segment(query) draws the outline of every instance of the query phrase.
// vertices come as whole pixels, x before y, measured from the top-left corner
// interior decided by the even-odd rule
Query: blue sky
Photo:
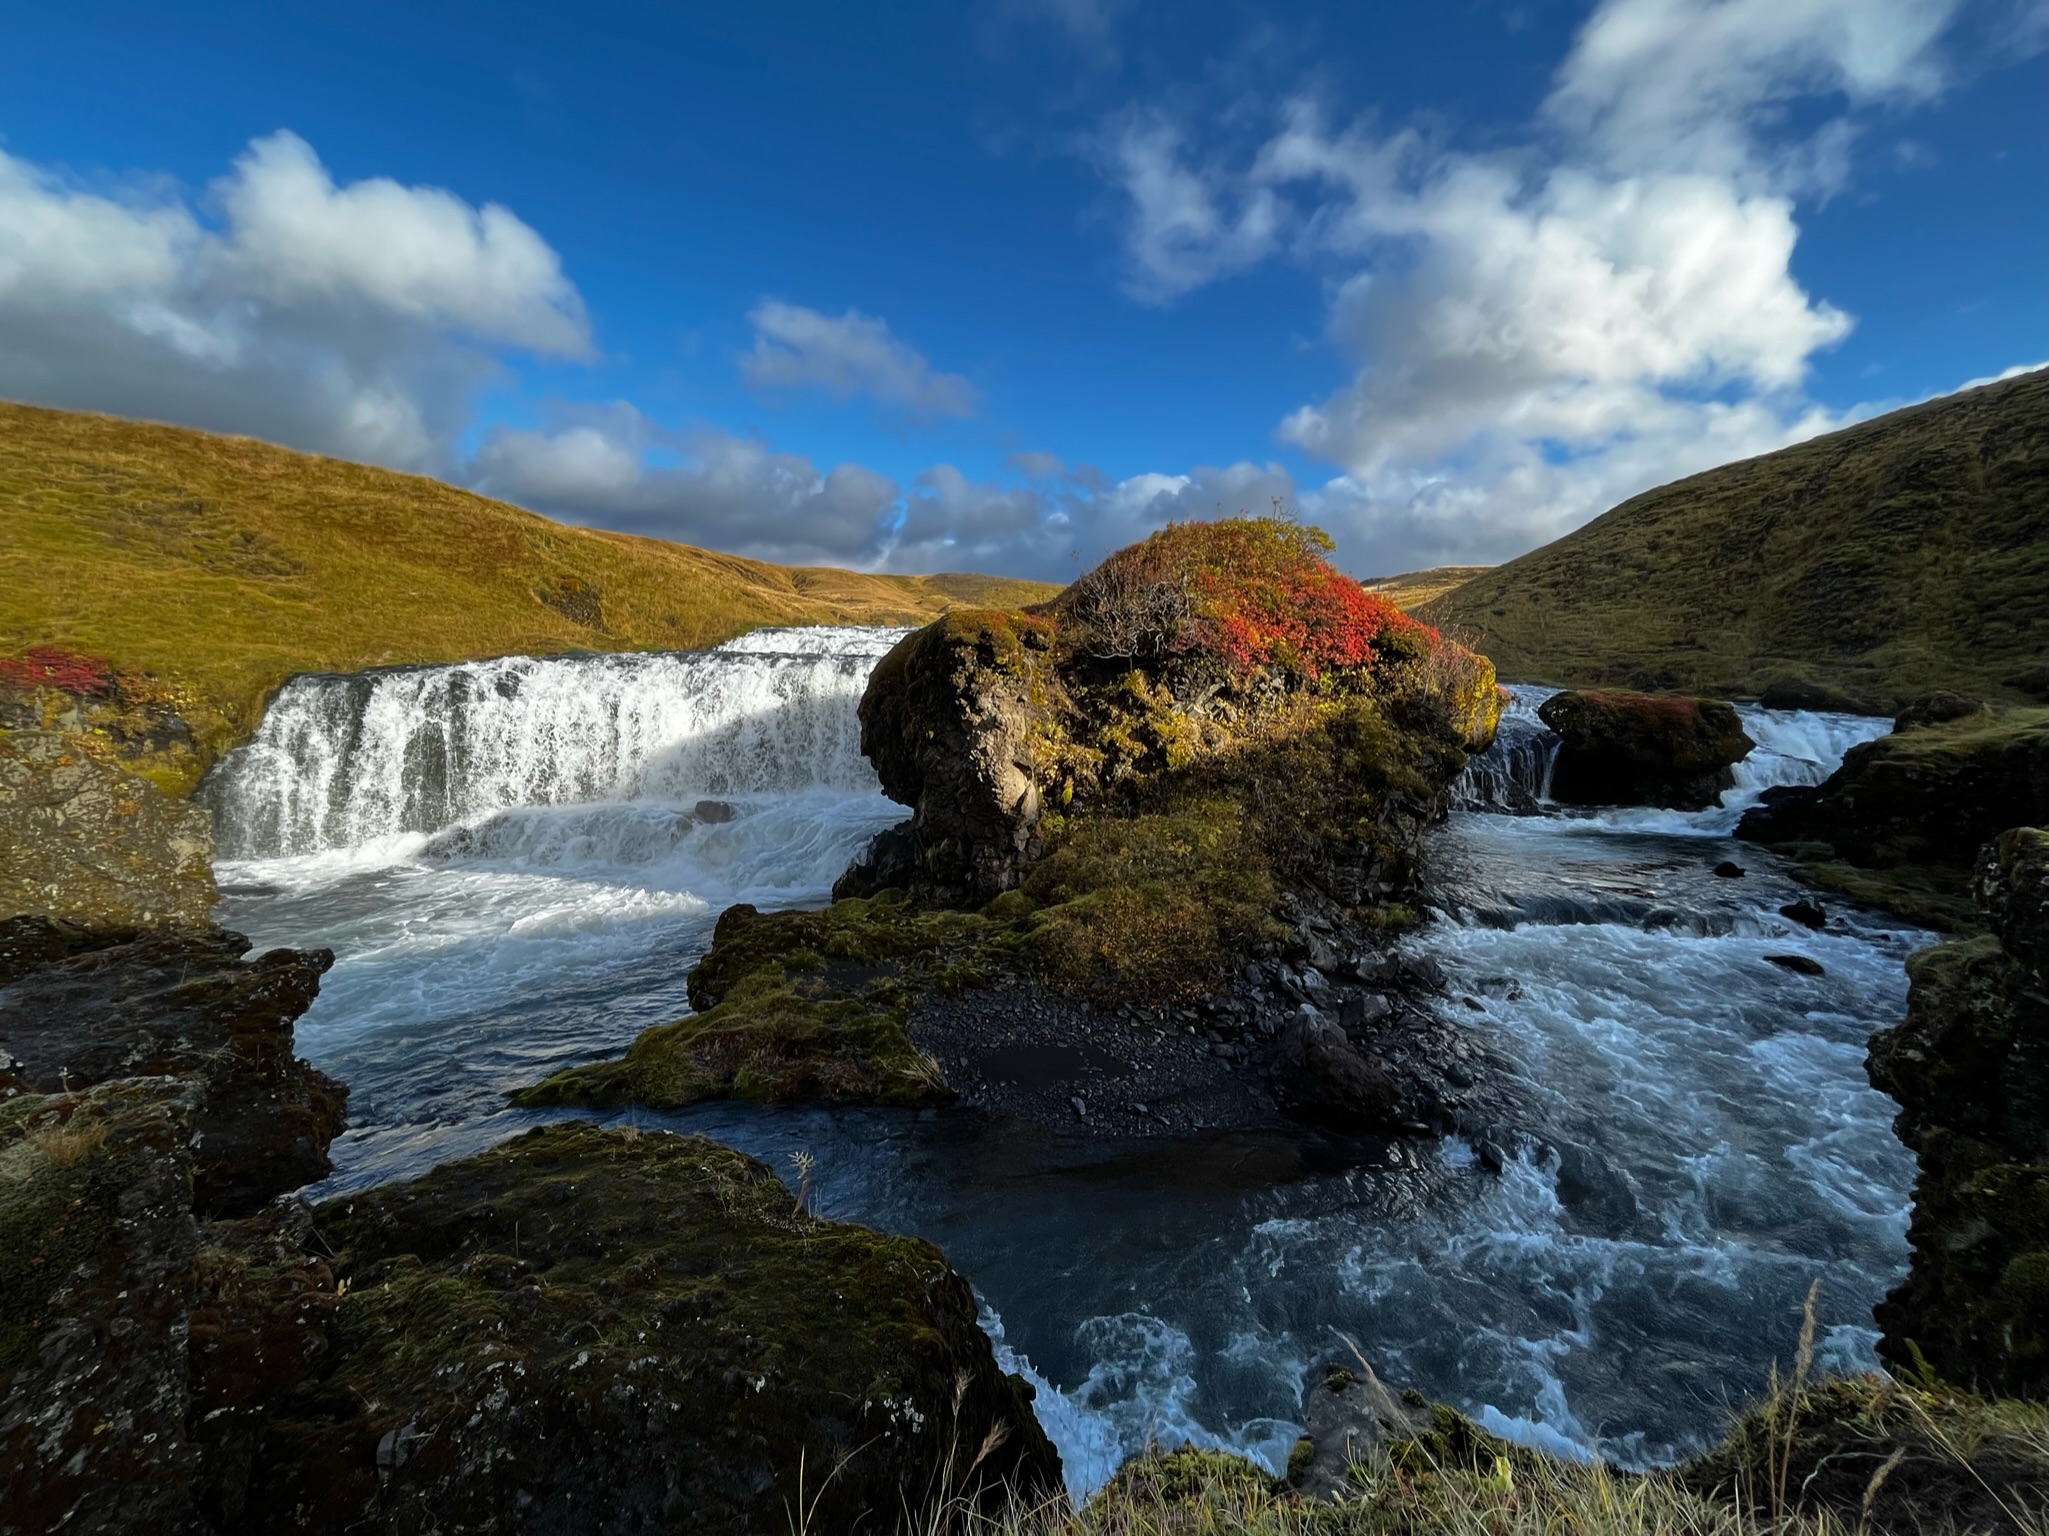
[[[1286,503],[1333,531],[1355,573],[1513,557],[1643,488],[2049,357],[2049,117],[2043,0],[1621,0],[1343,7],[1108,0],[989,0],[969,5],[244,5],[39,7],[14,17],[0,52],[0,396],[188,422],[436,474],[560,516],[776,558],[902,569],[987,569],[1051,576],[1170,519]]]

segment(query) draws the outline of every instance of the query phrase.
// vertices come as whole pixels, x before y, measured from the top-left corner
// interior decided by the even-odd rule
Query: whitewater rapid
[[[1813,934],[1776,911],[1802,894],[1768,854],[1727,838],[1742,808],[1772,783],[1815,782],[1883,721],[1745,709],[1758,749],[1715,810],[1566,812],[1544,802],[1553,742],[1534,715],[1543,690],[1518,690],[1496,748],[1472,764],[1451,821],[1431,835],[1437,917],[1404,942],[1445,967],[1450,1015],[1514,1065],[1519,1118],[1492,1143],[1395,1144],[1366,1166],[1306,1134],[1114,1145],[959,1112],[704,1107],[618,1117],[714,1135],[782,1169],[804,1151],[823,1213],[931,1237],[978,1287],[1000,1356],[1040,1384],[1039,1410],[1080,1494],[1149,1442],[1226,1445],[1281,1467],[1300,1421],[1303,1372],[1358,1347],[1380,1371],[1531,1443],[1642,1464],[1695,1450],[1791,1347],[1808,1283],[1822,1279],[1823,1361],[1841,1369],[1872,1364],[1870,1306],[1902,1272],[1911,1160],[1889,1131],[1893,1106],[1863,1081],[1864,1038],[1901,1012],[1912,929],[1847,913]],[[223,920],[263,944],[331,945],[339,958],[298,1032],[303,1053],[351,1084],[351,1122],[322,1195],[417,1173],[546,1117],[504,1108],[504,1094],[562,1066],[618,1054],[641,1029],[687,1012],[683,981],[727,904],[816,904],[867,837],[900,819],[857,751],[859,693],[896,630],[789,630],[687,655],[526,659],[295,680],[207,786],[222,828]],[[1789,973],[1770,953],[1818,960],[1821,977]],[[1740,881],[1711,873],[1728,858],[1749,869]]]

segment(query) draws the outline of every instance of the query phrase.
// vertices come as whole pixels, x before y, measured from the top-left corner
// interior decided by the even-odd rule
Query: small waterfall
[[[625,802],[690,802],[698,797],[823,790],[874,791],[874,774],[860,752],[857,705],[876,660],[901,636],[898,630],[761,631],[705,652],[527,657],[292,679],[274,700],[254,740],[226,757],[208,782],[224,857],[274,858],[356,847],[398,834],[431,834],[515,808]]]
[[[1548,799],[1560,739],[1537,716],[1538,707],[1558,690],[1518,684],[1509,688],[1510,700],[1502,715],[1492,744],[1486,751],[1471,758],[1452,791],[1454,807],[1461,810],[1521,814],[1537,814]]]
[[[1721,806],[1704,814],[1718,820],[1755,802],[1765,789],[1781,785],[1818,785],[1837,768],[1850,748],[1888,733],[1891,722],[1881,717],[1771,710],[1752,705],[1737,705],[1738,713],[1756,748],[1732,769],[1733,785],[1723,794]],[[1453,804],[1459,810],[1529,815],[1546,809],[1560,741],[1537,715],[1541,705],[1559,690],[1516,684],[1489,750],[1472,758],[1453,789]]]

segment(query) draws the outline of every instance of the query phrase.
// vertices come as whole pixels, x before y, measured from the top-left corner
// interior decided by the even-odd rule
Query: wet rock
[[[0,1532],[20,1536],[59,1531],[182,1533],[199,1531],[191,1488],[196,1456],[187,1434],[188,1388],[185,1337],[196,1229],[188,1197],[193,1091],[174,1080],[146,1079],[105,1085],[73,1098],[24,1094],[0,1103],[0,1384]]]
[[[1340,1010],[1340,1023],[1348,1031],[1357,1031],[1369,1028],[1383,1022],[1392,1013],[1392,1005],[1386,996],[1372,992],[1351,992],[1344,997]]]
[[[1825,968],[1821,963],[1803,955],[1795,954],[1770,954],[1762,957],[1765,961],[1788,971],[1809,976],[1825,976]]]
[[[1721,792],[1733,783],[1731,768],[1754,749],[1733,706],[1726,703],[1679,696],[1581,690],[1556,694],[1540,707],[1540,718],[1562,739],[1552,779],[1552,797],[1562,803],[1582,805],[1655,805],[1698,810],[1717,803]]]
[[[911,824],[907,822],[884,830],[873,838],[860,858],[835,881],[832,889],[833,899],[870,896],[884,890],[909,888],[919,877],[918,845]]]
[[[1827,923],[1827,912],[1816,902],[1805,898],[1781,906],[1778,910],[1781,915],[1805,928],[1818,931],[1824,929]]]
[[[245,1215],[278,1194],[322,1177],[332,1168],[326,1150],[343,1125],[344,1087],[294,1055],[293,1024],[315,997],[332,952],[277,950],[247,962],[248,939],[213,928],[205,931],[158,931],[45,961],[0,989],[0,1044],[18,1081],[41,1094],[71,1091],[123,1078],[170,1076],[186,1079],[195,1087],[194,1195],[202,1215]],[[81,933],[31,921],[7,924],[0,947],[52,949],[86,941]]]
[[[1362,1360],[1329,1365],[1303,1393],[1304,1431],[1289,1459],[1288,1480],[1306,1499],[1330,1499],[1357,1493],[1349,1473],[1352,1466],[1371,1467],[1385,1462],[1390,1445],[1428,1433],[1434,1420],[1429,1403],[1417,1393],[1393,1393]]]
[[[206,925],[216,894],[211,871],[211,819],[204,807],[167,798],[151,783],[103,756],[105,746],[89,735],[18,729],[0,733],[0,860],[0,917],[35,913],[95,928],[131,930],[154,924]]]
[[[1640,1211],[1634,1191],[1626,1177],[1596,1151],[1577,1143],[1565,1142],[1557,1147],[1558,1165],[1554,1182],[1556,1195],[1575,1230],[1611,1237],[1625,1233],[1635,1222]]]
[[[739,816],[739,808],[728,802],[709,799],[698,800],[693,808],[692,815],[697,822],[707,825],[719,825],[729,823]]]
[[[1911,982],[1906,1019],[1874,1035],[1866,1066],[1872,1083],[1901,1103],[1895,1129],[1918,1158],[1907,1278],[1876,1309],[1883,1357],[1908,1373],[1923,1358],[1947,1379],[2000,1394],[2038,1398],[2049,1393],[2049,984],[2045,984],[2042,893],[2049,876],[2049,831],[2015,828],[1986,848],[1975,885],[1990,935],[1922,950],[1907,963]]]
[[[1299,1116],[1356,1132],[1400,1127],[1405,1123],[1400,1086],[1381,1064],[1354,1049],[1341,1030],[1311,1005],[1303,1004],[1281,1024],[1276,1037],[1276,1092],[1285,1107]]]
[[[1736,879],[1745,877],[1746,871],[1742,866],[1732,861],[1725,860],[1716,864],[1712,871],[1715,876],[1722,878]]]

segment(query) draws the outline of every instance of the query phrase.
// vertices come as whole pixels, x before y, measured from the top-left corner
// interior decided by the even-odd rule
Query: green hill
[[[1915,695],[1942,688],[2000,702],[2049,695],[2049,370],[1913,406],[1796,446],[1694,476],[1637,496],[1563,539],[1474,578],[1420,606],[1418,615],[1453,630],[1493,658],[1505,678],[1570,685],[1610,683],[1730,697],[1774,696],[1887,710]]]
[[[1013,606],[1050,596],[1054,586],[982,576],[874,576],[827,568],[789,568],[609,531],[568,526],[434,480],[180,428],[0,403],[0,658],[48,645],[147,674],[175,693],[199,749],[155,777],[184,788],[214,755],[254,727],[267,696],[291,673],[524,653],[700,647],[767,624],[924,622],[955,603]]]

